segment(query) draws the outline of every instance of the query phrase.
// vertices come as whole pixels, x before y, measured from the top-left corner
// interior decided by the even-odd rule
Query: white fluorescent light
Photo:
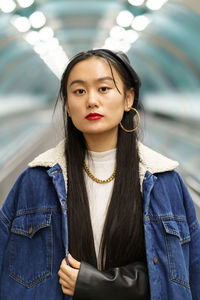
[[[145,29],[149,24],[150,23],[150,19],[144,15],[140,15],[140,16],[135,17],[132,23],[132,25],[131,25],[134,30],[141,31]]]
[[[152,10],[158,10],[169,0],[147,0],[146,5],[146,7]]]
[[[33,28],[40,28],[45,25],[46,21],[46,18],[42,12],[38,11],[35,11],[37,12],[32,13],[29,18],[30,21]]]
[[[132,13],[130,11],[126,10],[122,11],[118,14],[116,21],[119,26],[125,27],[129,27],[131,24],[134,17]]]
[[[39,33],[36,31],[30,31],[24,36],[26,37],[24,37],[27,42],[32,45],[35,45],[38,41],[39,43]]]
[[[128,0],[129,3],[134,6],[139,6],[143,4],[144,2],[144,0]]]
[[[136,31],[129,29],[131,30],[126,30],[125,32],[124,41],[128,43],[133,43],[138,39],[139,35]]]
[[[16,28],[19,32],[27,32],[30,28],[31,26],[29,21],[28,18],[19,16],[20,17],[13,17],[15,18],[11,21],[12,23]]]
[[[47,41],[53,38],[54,34],[53,30],[52,29],[52,28],[46,26],[42,28],[39,32],[39,36],[41,40]]]
[[[0,2],[0,7],[2,11],[2,12],[7,13],[9,13],[15,10],[16,6],[15,2],[12,0],[3,0],[1,1]]]
[[[26,8],[31,6],[33,4],[35,0],[17,0],[17,1],[22,8]]]
[[[114,40],[119,40],[124,38],[125,33],[125,29],[123,27],[117,26],[115,26],[111,29],[110,34],[111,38],[116,39]]]

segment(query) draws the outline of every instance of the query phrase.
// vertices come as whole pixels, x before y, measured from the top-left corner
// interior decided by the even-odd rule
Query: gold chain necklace
[[[95,177],[90,171],[85,161],[84,164],[84,169],[87,174],[91,179],[97,183],[98,183],[102,184],[107,183],[111,181],[115,178],[116,174],[116,169],[115,167],[114,171],[110,177],[105,180],[102,180]]]

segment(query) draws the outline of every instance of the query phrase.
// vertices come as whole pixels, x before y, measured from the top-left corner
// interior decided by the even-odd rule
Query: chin
[[[101,134],[108,132],[105,130],[97,130],[93,129],[95,130],[88,130],[83,132],[83,134],[91,135],[95,135],[98,134],[96,135]]]
[[[105,135],[109,133],[110,134],[114,133],[112,134],[115,135],[118,130],[118,125],[117,127],[111,128],[98,128],[88,129],[83,131],[82,130],[83,134],[92,135],[100,135],[105,134]]]

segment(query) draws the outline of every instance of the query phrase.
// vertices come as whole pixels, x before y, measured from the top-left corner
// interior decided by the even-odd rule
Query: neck
[[[85,138],[88,150],[96,152],[102,152],[110,150],[116,148],[117,144],[117,136],[118,132],[116,129],[116,131],[113,135],[113,131],[100,134],[84,134],[84,138]]]

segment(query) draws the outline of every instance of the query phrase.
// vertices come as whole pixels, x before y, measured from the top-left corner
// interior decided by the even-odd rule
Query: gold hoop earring
[[[136,127],[132,129],[129,130],[124,127],[120,121],[120,127],[121,127],[123,131],[130,133],[136,130],[139,126],[140,121],[140,117],[139,113],[135,108],[131,107],[130,108],[130,109],[136,112],[138,118]]]

